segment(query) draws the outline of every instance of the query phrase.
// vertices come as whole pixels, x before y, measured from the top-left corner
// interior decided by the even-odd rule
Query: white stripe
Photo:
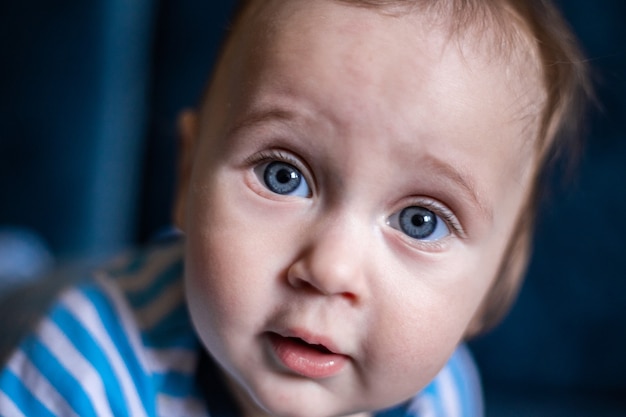
[[[461,414],[460,398],[456,388],[454,377],[450,369],[446,367],[444,367],[437,376],[436,380],[437,388],[440,393],[442,407],[445,411],[445,417],[462,417]]]
[[[102,349],[112,367],[115,374],[118,380],[121,385],[122,393],[126,399],[131,416],[146,416],[146,412],[141,401],[136,387],[125,363],[106,330],[95,307],[85,295],[77,291],[71,291],[64,294],[61,301],[74,317],[89,332],[96,342]]]
[[[2,391],[0,391],[0,416],[5,417],[26,417],[18,408],[12,400]]]
[[[162,394],[157,396],[157,405],[160,415],[166,416],[193,417],[208,417],[208,413],[203,402],[192,398],[187,397],[183,399],[177,398]]]
[[[480,375],[469,348],[465,345],[460,345],[454,355],[458,357],[456,363],[464,378],[460,383],[463,383],[466,387],[469,396],[473,402],[474,408],[470,411],[472,416],[484,416],[484,402]]]
[[[186,374],[191,374],[196,371],[198,356],[197,351],[193,351],[184,349],[173,348],[171,349],[147,349],[145,352],[150,367],[150,371],[154,373],[180,372]]]
[[[70,416],[77,416],[71,407],[59,393],[56,388],[52,386],[48,380],[21,350],[16,351],[7,365],[7,368],[14,373],[37,400],[55,415]]]
[[[137,316],[141,327],[144,330],[150,329],[160,322],[164,317],[181,304],[184,298],[184,293],[181,280],[176,280],[163,290],[159,296],[153,301],[144,307],[136,311]]]
[[[76,348],[63,332],[48,317],[42,321],[39,331],[42,342],[57,359],[60,363],[81,385],[92,402],[98,416],[112,416],[112,412],[108,404],[105,400],[106,394],[103,382],[97,372]]]
[[[408,414],[413,416],[424,417],[442,417],[436,415],[436,410],[434,406],[434,400],[432,396],[427,394],[421,394],[413,401],[408,409]]]
[[[155,251],[148,256],[143,267],[137,273],[123,275],[117,278],[116,282],[121,290],[125,292],[135,292],[145,289],[153,282],[154,278],[162,273],[176,261],[182,257],[182,245],[177,245],[164,249]]]

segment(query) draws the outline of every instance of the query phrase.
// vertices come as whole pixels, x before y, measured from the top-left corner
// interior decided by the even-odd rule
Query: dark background
[[[130,245],[141,243],[168,226],[174,179],[176,144],[176,115],[182,108],[195,105],[212,63],[234,1],[175,0],[93,0],[25,0],[0,4],[0,278],[23,276],[24,281],[67,259],[103,257]],[[517,304],[499,328],[471,343],[483,375],[489,416],[626,416],[626,165],[626,3],[621,0],[561,0],[561,8],[579,36],[593,69],[600,108],[590,112],[587,144],[578,174],[565,187],[556,171],[551,199],[544,203],[538,225],[533,259]],[[42,265],[35,273],[22,272],[34,265]],[[11,273],[2,274],[3,264]]]

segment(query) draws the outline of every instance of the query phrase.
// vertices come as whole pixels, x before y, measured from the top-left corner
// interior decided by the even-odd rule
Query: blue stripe
[[[91,400],[81,384],[76,380],[58,360],[40,341],[30,337],[25,343],[24,351],[29,357],[33,364],[40,372],[57,390],[66,400],[78,415],[84,417],[97,416]]]
[[[20,379],[7,369],[0,375],[0,386],[2,390],[14,403],[19,410],[26,416],[55,417],[31,392],[22,382]]]
[[[108,335],[124,360],[130,374],[133,379],[133,383],[136,388],[142,404],[148,415],[154,414],[155,406],[154,401],[150,401],[154,394],[151,387],[148,384],[148,380],[145,372],[137,358],[137,354],[130,345],[129,338],[120,320],[121,315],[115,308],[112,302],[100,287],[95,284],[84,285],[80,290],[91,302],[97,310]]]
[[[170,265],[154,279],[150,281],[150,285],[148,287],[135,292],[128,292],[127,295],[128,300],[134,309],[139,309],[144,307],[156,299],[163,291],[168,289],[172,283],[178,282],[182,282],[181,278],[183,273],[182,262],[177,262],[171,265]]]
[[[50,318],[63,331],[86,360],[90,362],[94,369],[99,373],[104,385],[107,398],[115,416],[129,416],[128,405],[116,375],[109,361],[103,351],[101,346],[97,344],[89,332],[66,310],[62,309],[58,309],[52,313]]]

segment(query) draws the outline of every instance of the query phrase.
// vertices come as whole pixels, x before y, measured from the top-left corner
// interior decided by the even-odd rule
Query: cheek
[[[424,309],[416,308],[407,311],[413,311],[416,315],[408,316],[397,314],[381,315],[376,325],[370,328],[370,342],[366,344],[368,362],[364,363],[366,379],[371,385],[367,387],[366,397],[374,399],[391,399],[398,402],[410,397],[427,386],[445,364],[453,352],[462,334],[457,325],[449,323],[449,317],[434,313],[426,305]]]
[[[237,239],[238,226],[231,221],[227,203],[220,200],[218,187],[213,193],[210,188],[205,188],[203,192],[192,196],[189,213],[190,219],[186,235],[186,257],[185,272],[188,302],[194,323],[205,342],[211,333],[220,338],[222,329],[235,325],[239,320],[240,315],[246,314],[245,308],[250,308],[248,301],[253,290],[255,277],[247,267],[251,263],[250,259],[241,259],[250,256],[250,252],[246,247],[247,239]],[[249,281],[242,281],[240,277],[246,277]]]
[[[422,265],[419,277],[408,275],[407,271],[394,271],[396,278],[403,272],[407,277],[396,291],[378,292],[384,295],[384,304],[380,301],[376,316],[371,316],[372,325],[368,348],[371,362],[367,364],[370,372],[385,376],[384,380],[377,382],[376,390],[393,395],[403,394],[407,396],[426,385],[439,371],[445,364],[462,338],[488,287],[491,277],[481,274],[476,258],[472,258],[468,255],[464,258],[455,258],[454,267],[447,267],[445,262],[427,267]]]
[[[258,325],[264,316],[264,309],[276,294],[275,286],[280,273],[278,266],[281,251],[268,238],[271,234],[265,226],[266,222],[254,215],[255,211],[248,204],[241,187],[231,187],[227,178],[217,179],[214,183],[203,187],[204,191],[194,196],[190,206],[190,226],[187,231],[187,247],[186,274],[188,298],[194,321],[198,327],[215,329],[219,332],[225,329],[251,328]]]

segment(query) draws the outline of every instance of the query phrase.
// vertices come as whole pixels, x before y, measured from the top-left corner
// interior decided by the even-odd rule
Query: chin
[[[339,404],[336,397],[330,389],[320,386],[314,381],[299,380],[287,381],[276,384],[269,378],[265,381],[260,383],[259,387],[250,394],[246,395],[248,408],[253,407],[252,413],[243,413],[248,416],[252,415],[278,417],[334,417],[352,415],[358,411],[348,409],[345,404]]]

